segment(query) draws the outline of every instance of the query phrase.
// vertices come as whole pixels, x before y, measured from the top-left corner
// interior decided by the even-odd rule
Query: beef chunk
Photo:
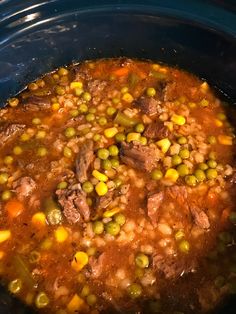
[[[90,166],[94,158],[93,145],[93,141],[89,140],[90,141],[86,141],[81,147],[76,159],[76,174],[77,180],[81,183],[85,182],[88,178],[87,173]]]
[[[155,122],[153,122],[147,126],[146,130],[145,128],[144,136],[148,137],[146,138],[156,139],[160,140],[160,139],[168,137],[170,134],[170,133],[169,129],[165,126],[163,122],[159,121]]]
[[[103,91],[107,85],[107,82],[106,81],[102,81],[97,79],[98,80],[93,80],[89,82],[88,83],[88,88],[91,94],[96,97],[101,97],[101,92],[103,92]]]
[[[19,200],[23,201],[26,197],[30,196],[37,186],[34,180],[30,177],[26,177],[23,177],[17,180],[13,183],[13,188],[15,191]]]
[[[98,198],[97,197],[96,206],[99,208],[104,208],[104,209],[108,207],[111,202],[112,202],[114,194],[114,191],[109,191],[107,194]]]
[[[177,86],[176,82],[168,82],[166,85],[165,89],[164,90],[164,101],[172,101],[176,99],[177,98],[176,95]]]
[[[134,143],[130,143],[128,144],[122,141],[121,146],[121,158],[122,162],[123,162],[129,166],[141,170],[150,172],[151,171],[157,166],[157,162],[160,158],[158,152],[159,151],[154,148],[149,147]]]
[[[171,197],[174,200],[180,205],[186,207],[187,205],[187,201],[188,195],[187,188],[185,186],[181,186],[176,185],[166,188],[166,195],[167,197]]]
[[[158,210],[159,209],[164,198],[164,192],[162,191],[163,192],[156,193],[148,197],[147,202],[147,213],[153,224],[157,224]]]
[[[159,107],[160,102],[152,97],[142,96],[134,102],[134,105],[141,110],[142,113],[149,115],[153,115],[157,114],[160,109],[160,105]]]
[[[87,203],[86,199],[86,195],[82,190],[80,184],[72,184],[74,185],[70,185],[67,189],[62,190],[60,189],[56,191],[56,195],[58,196],[58,200],[59,204],[63,207],[63,212],[67,220],[70,224],[74,224],[80,221],[82,216],[83,221],[89,221],[90,215],[90,209]]]
[[[101,275],[104,271],[104,269],[106,265],[106,258],[107,256],[104,252],[100,254],[98,258],[97,258],[93,256],[89,259],[89,264],[91,268],[91,274],[93,278],[97,278],[101,276]]]
[[[194,260],[186,260],[186,261],[177,257],[165,256],[164,256],[160,254],[154,254],[153,257],[153,268],[162,273],[168,279],[176,279],[186,273],[193,272],[196,266],[196,261]]]
[[[202,229],[207,229],[211,226],[210,225],[208,217],[205,212],[196,206],[190,206],[190,211],[193,217],[193,219],[195,224]]]
[[[51,104],[49,98],[44,96],[35,96],[33,95],[28,97],[23,100],[23,108],[28,111],[39,111],[45,109],[49,109]]]
[[[2,123],[4,124],[0,124],[0,143],[3,145],[10,141],[14,140],[17,136],[22,134],[23,133],[26,126],[24,124],[20,124]]]

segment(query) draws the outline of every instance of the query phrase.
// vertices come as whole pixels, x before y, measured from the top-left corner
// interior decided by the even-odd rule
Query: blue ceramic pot
[[[82,60],[106,57],[114,57],[123,56],[153,59],[188,70],[205,79],[228,99],[232,104],[236,102],[236,19],[234,1],[168,0],[148,0],[144,1],[132,0],[109,1],[101,0],[62,0],[38,1],[1,0],[0,5],[0,106],[4,105],[6,99],[20,91],[27,83],[59,66]],[[0,313],[26,313],[26,309],[2,290],[0,294]],[[236,313],[232,299],[220,313]]]

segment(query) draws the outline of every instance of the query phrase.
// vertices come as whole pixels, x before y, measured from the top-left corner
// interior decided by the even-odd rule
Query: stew
[[[219,99],[207,83],[184,71],[148,61],[120,58],[89,61],[58,69],[31,83],[16,97],[9,99],[8,104],[0,112],[0,272],[2,282],[10,292],[40,312],[61,314],[72,313],[203,313],[214,309],[227,295],[236,293],[236,255],[235,251],[236,199],[235,134],[227,112],[232,107]]]

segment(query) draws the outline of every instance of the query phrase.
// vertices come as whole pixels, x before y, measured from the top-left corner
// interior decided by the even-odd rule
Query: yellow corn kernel
[[[218,127],[222,127],[223,126],[223,122],[221,120],[217,119],[215,119],[215,125]]]
[[[58,111],[60,107],[60,104],[58,103],[53,103],[51,106],[52,110],[54,111]]]
[[[9,230],[0,230],[0,243],[4,242],[10,238],[11,236],[11,231]]]
[[[173,131],[173,122],[169,121],[168,121],[164,123],[167,128],[171,131]]]
[[[165,139],[160,140],[157,142],[156,143],[161,149],[163,153],[166,153],[171,145],[171,143],[169,139],[167,138],[163,138]]]
[[[82,306],[83,306],[84,302],[85,301],[81,298],[76,294],[75,294],[70,301],[67,306],[67,310],[70,312],[75,312],[79,311]]]
[[[118,129],[115,127],[110,127],[112,128],[108,128],[104,130],[104,134],[107,138],[111,138],[115,136],[118,132]]]
[[[88,256],[85,252],[81,251],[78,251],[74,256],[73,260],[72,261],[71,265],[74,270],[79,272],[86,264],[87,266],[88,260]]]
[[[225,135],[219,135],[218,138],[219,143],[223,145],[233,145],[233,138],[231,136]]]
[[[108,180],[108,177],[104,174],[100,172],[97,170],[93,170],[92,175],[97,179],[100,181],[105,182]]]
[[[57,242],[61,243],[65,241],[68,237],[68,233],[66,229],[64,227],[60,226],[54,231],[54,234]]]
[[[154,71],[158,71],[160,69],[160,65],[158,64],[154,64],[153,63],[152,68]]]
[[[44,213],[42,212],[39,212],[35,213],[32,217],[32,223],[36,225],[40,225],[42,226],[46,225],[46,217]]]
[[[195,108],[196,107],[196,103],[192,102],[189,102],[188,105],[190,108]]]
[[[83,83],[79,81],[75,81],[70,83],[70,87],[71,89],[80,88],[82,89],[83,85]]]
[[[5,253],[6,252],[0,251],[0,260],[4,257]]]
[[[141,135],[140,133],[130,132],[132,133],[128,133],[127,138],[126,137],[127,142],[135,141],[139,141],[141,136]]]
[[[208,83],[207,82],[203,82],[200,86],[201,91],[205,93],[206,92],[208,91],[209,87]]]
[[[103,213],[103,217],[105,218],[109,218],[113,216],[117,213],[121,211],[122,210],[118,207],[116,207],[110,210],[108,210]]]
[[[53,243],[52,239],[48,238],[47,238],[41,243],[40,248],[43,250],[47,250],[51,248],[53,244]]]
[[[21,141],[25,142],[29,140],[30,139],[30,135],[27,133],[23,133],[20,138]]]
[[[99,182],[95,187],[95,189],[98,195],[101,196],[105,195],[108,191],[108,189],[107,185],[103,182]]]
[[[199,106],[206,107],[209,105],[209,101],[208,100],[204,98],[204,99],[201,100],[199,104],[201,105]]]
[[[171,118],[171,121],[176,124],[182,126],[180,125],[184,125],[186,121],[185,117],[181,115],[174,114]]]
[[[170,168],[166,171],[165,176],[165,178],[173,182],[176,182],[179,176],[179,173],[177,172],[178,171],[172,168]]]
[[[133,96],[129,93],[124,93],[122,97],[122,100],[126,101],[124,102],[132,103],[133,101]]]

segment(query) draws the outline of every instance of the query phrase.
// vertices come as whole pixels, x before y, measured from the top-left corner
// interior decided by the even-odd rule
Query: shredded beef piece
[[[169,129],[165,126],[163,122],[159,121],[155,122],[153,122],[147,126],[146,130],[145,128],[144,136],[148,138],[154,139],[158,139],[159,140],[163,138],[169,137],[170,133]]]
[[[35,111],[39,111],[45,109],[49,109],[51,105],[51,103],[49,97],[41,96],[35,96],[33,95],[28,97],[23,100],[23,108],[26,110]]]
[[[17,136],[22,134],[23,133],[26,126],[24,124],[20,124],[2,123],[4,124],[0,124],[0,143],[3,145],[10,141],[14,140]]]
[[[177,86],[176,82],[168,82],[166,85],[165,89],[164,90],[164,101],[171,101],[176,99],[176,92]]]
[[[156,193],[148,197],[147,202],[147,211],[149,218],[150,218],[152,223],[155,224],[157,223],[158,213],[158,209],[160,208],[162,201],[163,203],[164,196],[164,192],[162,191],[163,192]]]
[[[207,215],[204,211],[199,208],[195,206],[190,206],[190,211],[193,217],[194,223],[199,227],[203,229],[208,229],[210,226],[209,220]]]
[[[187,201],[188,195],[187,188],[184,186],[173,185],[173,186],[166,188],[166,194],[169,198],[170,197],[177,202],[178,202],[178,204],[183,206],[186,207],[188,206]]]
[[[112,201],[113,200],[114,192],[115,191],[107,191],[109,192],[105,195],[97,198],[96,202],[96,206],[99,208],[107,208]]]
[[[91,268],[91,275],[93,278],[97,278],[103,273],[106,263],[106,255],[104,252],[100,254],[98,258],[97,258],[93,256],[89,259],[89,264]]]
[[[142,96],[134,102],[134,105],[141,110],[142,113],[149,115],[154,115],[158,113],[160,109],[160,105],[159,107],[160,102],[152,97]]]
[[[149,147],[140,145],[139,143],[130,143],[128,144],[122,141],[121,146],[121,160],[127,165],[141,170],[150,172],[151,171],[157,166],[157,162],[160,158],[158,152],[159,151],[154,148]]]
[[[58,197],[58,201],[61,206],[62,206],[63,210],[63,212],[67,220],[70,224],[74,224],[80,221],[82,215],[82,217],[83,221],[89,221],[90,215],[90,209],[87,203],[86,199],[86,195],[81,188],[80,184],[74,184],[67,187],[69,188],[63,189],[64,190],[59,189],[55,192]]]
[[[106,81],[102,81],[97,79],[95,80],[89,81],[88,84],[88,89],[92,95],[96,97],[99,96],[99,98],[101,97],[101,93],[105,88],[107,86],[107,82]]]
[[[81,183],[85,182],[88,178],[87,172],[91,164],[94,159],[93,145],[93,141],[92,140],[88,140],[81,146],[78,154],[76,160],[76,174],[77,180]]]
[[[37,186],[34,180],[30,177],[23,177],[13,182],[13,188],[17,194],[18,199],[22,201],[25,198],[31,195],[34,190],[35,190]]]
[[[177,257],[165,256],[164,256],[160,254],[154,254],[153,257],[153,268],[160,272],[164,274],[164,276],[168,279],[176,279],[186,273],[192,272],[195,270],[196,266],[196,261],[194,260],[188,260],[184,261],[184,260]]]

